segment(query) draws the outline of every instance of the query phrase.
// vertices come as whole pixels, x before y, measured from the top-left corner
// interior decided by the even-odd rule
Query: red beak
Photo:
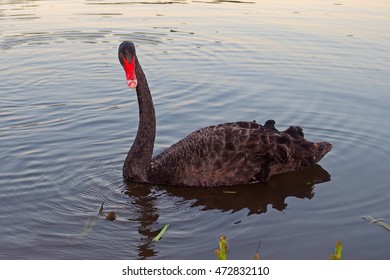
[[[127,83],[130,88],[134,89],[136,88],[138,83],[137,80],[135,72],[135,65],[134,56],[131,62],[130,64],[127,59],[124,56],[123,58],[124,66],[124,70],[126,74]]]

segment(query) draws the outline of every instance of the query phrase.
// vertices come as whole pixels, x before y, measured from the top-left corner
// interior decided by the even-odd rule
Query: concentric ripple
[[[390,39],[386,27],[388,23],[388,3],[382,0],[340,5],[326,1],[313,5],[313,1],[109,1],[9,1],[0,2],[0,21],[2,25],[0,44],[0,144],[0,259],[214,259],[218,236],[225,234],[229,240],[229,258],[234,259],[251,259],[260,240],[263,259],[326,259],[336,239],[347,247],[345,258],[353,259],[389,259],[388,233],[361,220],[363,215],[389,219],[387,203],[390,198],[388,156],[390,152],[389,95],[390,58],[388,50]],[[117,46],[123,40],[133,40],[152,93],[157,116],[155,155],[198,128],[223,122],[256,120],[259,124],[274,118],[278,130],[299,124],[310,141],[330,141],[334,148],[317,166],[303,171],[276,176],[267,184],[211,189],[184,188],[124,183],[122,176],[122,163],[136,134],[139,114],[135,91],[128,89],[123,71],[117,60]],[[171,225],[159,242],[151,241],[166,223]],[[116,221],[106,221],[106,214],[115,211]]]

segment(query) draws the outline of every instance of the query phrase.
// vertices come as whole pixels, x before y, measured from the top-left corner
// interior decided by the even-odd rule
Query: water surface
[[[0,259],[214,259],[218,236],[225,234],[229,240],[229,257],[233,259],[251,259],[261,241],[260,254],[263,259],[327,259],[333,251],[336,239],[343,242],[345,259],[390,259],[389,232],[360,218],[364,215],[390,219],[389,208],[390,98],[389,3],[383,0],[363,1],[266,0],[240,1],[124,1],[94,0],[50,1],[9,1],[0,3],[1,38],[0,43],[0,177]],[[135,136],[138,123],[138,108],[134,92],[126,86],[124,74],[117,60],[117,47],[122,40],[133,40],[153,94],[157,117],[156,154],[199,127],[230,121],[275,119],[280,130],[292,125],[301,125],[309,140],[331,142],[335,147],[315,168],[276,176],[267,184],[211,189],[182,188],[124,184],[121,174],[123,160]],[[153,243],[152,239],[167,222],[171,225],[161,241]],[[104,214],[115,210],[118,220],[107,222]],[[103,201],[103,215],[97,215]]]

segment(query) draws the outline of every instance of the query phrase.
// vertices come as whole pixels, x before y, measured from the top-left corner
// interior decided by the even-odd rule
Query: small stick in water
[[[103,201],[99,210],[98,215],[101,215],[103,210],[104,201]]]

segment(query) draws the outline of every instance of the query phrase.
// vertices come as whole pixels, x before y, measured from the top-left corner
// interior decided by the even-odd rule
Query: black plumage
[[[280,173],[297,170],[314,165],[327,153],[333,148],[329,142],[310,142],[305,139],[302,128],[298,126],[292,126],[284,131],[278,131],[275,127],[275,120],[267,120],[263,126],[254,121],[250,122],[244,121],[220,124],[199,129],[189,135],[158,155],[152,158],[156,127],[154,108],[146,78],[138,61],[133,43],[124,41],[119,47],[118,56],[121,64],[124,65],[125,61],[135,61],[135,72],[137,79],[136,89],[139,106],[140,121],[137,135],[124,163],[123,172],[124,178],[130,181],[183,186],[221,186],[243,184],[255,182],[267,182],[271,176]]]

